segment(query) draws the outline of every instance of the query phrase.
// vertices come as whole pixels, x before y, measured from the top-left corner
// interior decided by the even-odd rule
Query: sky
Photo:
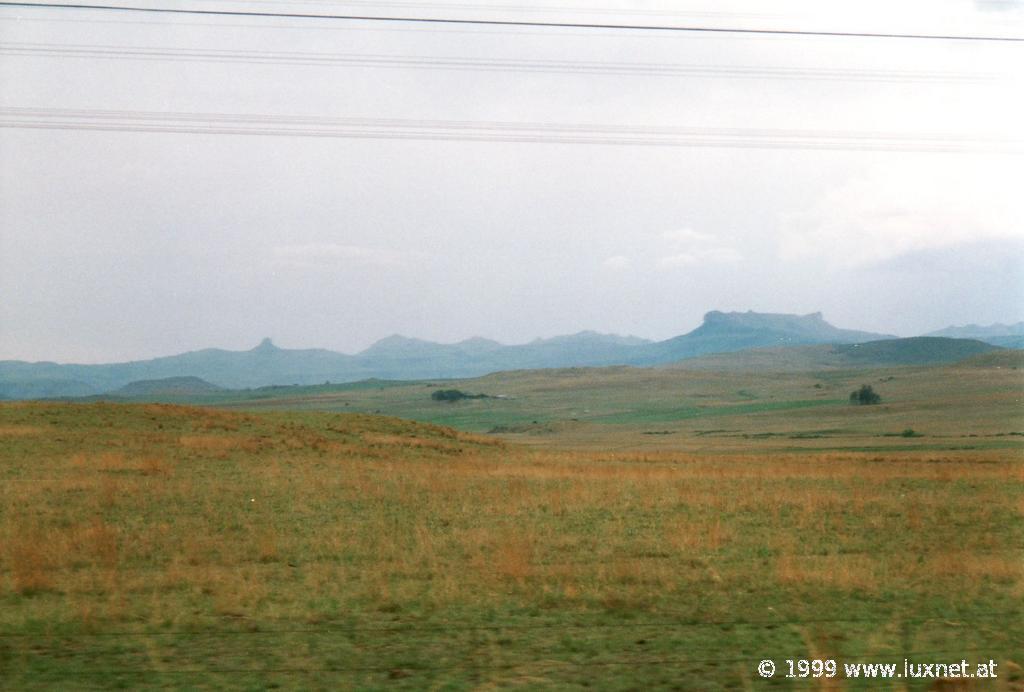
[[[512,344],[586,329],[660,339],[691,331],[708,310],[822,313],[836,326],[910,336],[955,324],[1024,321],[1024,43],[336,21],[0,7],[0,359],[106,362],[140,359],[209,347],[246,350],[268,335],[280,346],[356,352],[393,333],[448,343],[479,335]],[[244,11],[896,33],[1024,36],[1024,3],[1013,0],[867,0],[855,3],[718,1],[395,2],[312,0],[139,0],[131,5]]]

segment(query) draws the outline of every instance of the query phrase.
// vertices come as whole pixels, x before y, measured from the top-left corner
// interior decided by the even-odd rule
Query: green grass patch
[[[633,410],[595,417],[599,422],[620,424],[630,423],[672,422],[700,418],[744,415],[797,410],[842,404],[842,400],[813,399],[813,400],[777,401],[765,401],[747,404],[732,404],[713,406],[688,406],[675,408],[655,409],[638,408]]]

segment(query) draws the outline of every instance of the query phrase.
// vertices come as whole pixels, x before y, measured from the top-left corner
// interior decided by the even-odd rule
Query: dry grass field
[[[773,448],[774,437],[728,438],[728,445],[698,452],[657,448],[624,452],[532,446],[394,418],[310,411],[245,412],[146,404],[13,403],[0,405],[0,688],[425,689],[759,689],[768,685],[755,672],[761,659],[829,658],[844,662],[997,660],[1001,678],[979,689],[1022,689],[1024,682],[1024,470],[1019,446],[937,449],[923,444],[882,452]],[[777,677],[770,686],[785,689],[932,689],[940,681],[889,684]]]

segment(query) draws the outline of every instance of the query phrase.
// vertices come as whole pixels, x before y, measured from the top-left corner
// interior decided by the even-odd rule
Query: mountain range
[[[1013,324],[1005,324],[997,323],[986,326],[971,324],[963,326],[952,326],[926,334],[925,336],[976,339],[995,345],[1010,348],[1024,348],[1024,321]]]
[[[707,354],[736,352],[747,349],[819,344],[856,344],[894,338],[888,335],[837,328],[825,321],[821,313],[802,315],[713,311],[706,314],[700,327],[688,333],[661,341],[587,331],[516,345],[507,345],[478,337],[452,344],[442,344],[395,335],[381,340],[354,356],[323,349],[281,349],[268,338],[249,351],[207,349],[148,360],[109,364],[61,364],[49,362],[0,361],[0,399],[88,396],[113,392],[134,382],[175,378],[199,378],[220,388],[249,388],[273,385],[339,383],[373,378],[397,380],[472,377],[495,371],[582,366],[630,365],[645,366],[666,364]]]

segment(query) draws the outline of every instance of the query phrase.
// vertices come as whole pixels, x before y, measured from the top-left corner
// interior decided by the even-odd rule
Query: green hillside
[[[973,339],[958,339],[938,337],[913,337],[903,339],[883,340],[866,343],[834,346],[834,352],[847,360],[850,364],[883,364],[916,365],[953,362],[997,350],[998,347]]]
[[[744,350],[732,353],[711,354],[682,360],[663,367],[693,370],[718,371],[744,371],[793,372],[907,365],[925,365],[951,363],[982,354],[1001,351],[998,347],[977,340],[931,337],[912,337],[903,339],[886,339],[857,344],[817,345]]]
[[[207,394],[224,390],[200,378],[188,376],[186,377],[174,377],[151,380],[143,380],[132,382],[112,392],[114,396],[133,398],[157,397],[166,396],[195,396]]]

